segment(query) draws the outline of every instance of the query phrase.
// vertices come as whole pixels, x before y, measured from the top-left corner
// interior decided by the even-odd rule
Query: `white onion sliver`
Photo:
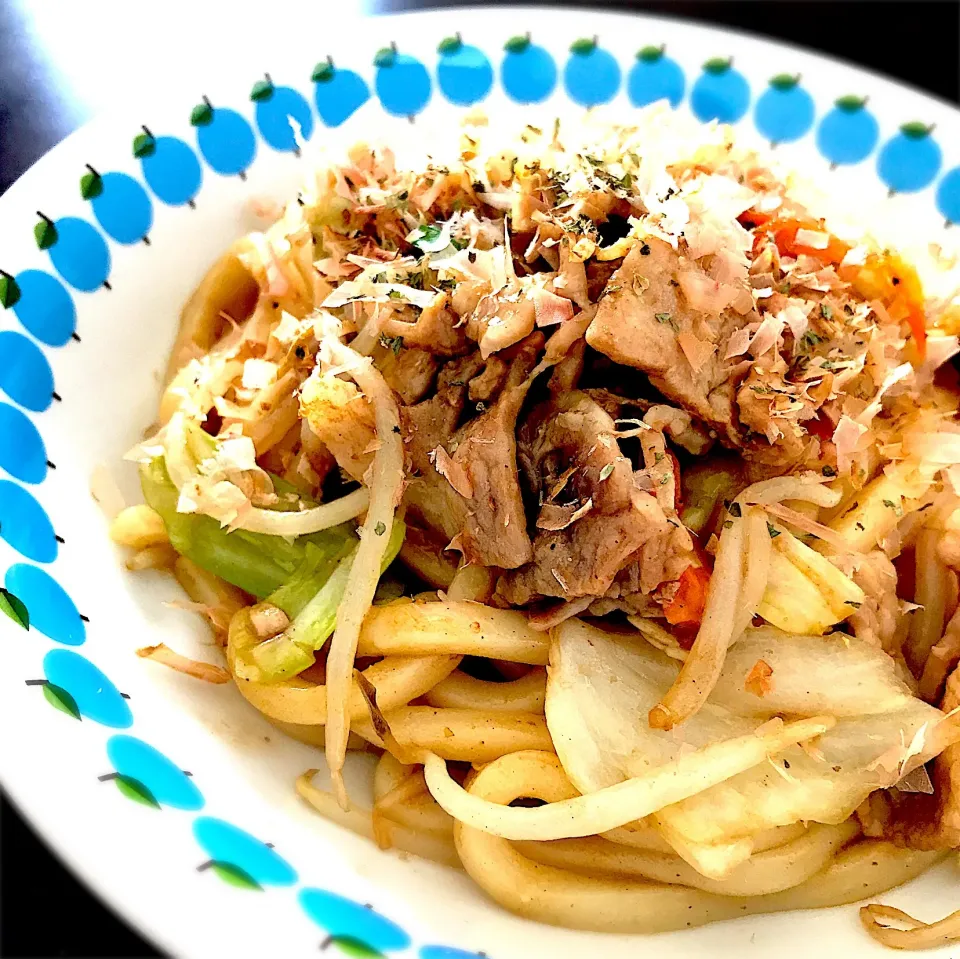
[[[509,840],[548,840],[595,835],[645,817],[667,806],[701,792],[755,766],[792,745],[818,736],[832,728],[836,721],[830,717],[819,717],[786,724],[764,723],[760,731],[706,746],[662,765],[645,774],[582,796],[533,808],[505,806],[471,795],[450,777],[444,760],[429,751],[424,757],[426,783],[433,797],[449,814],[466,825]]]
[[[735,642],[750,624],[766,590],[770,565],[771,539],[767,526],[766,517],[762,510],[747,507],[745,520],[746,527],[745,569],[736,619],[730,641]]]
[[[108,520],[112,520],[127,506],[124,497],[110,469],[104,464],[100,462],[93,470],[90,476],[89,487],[91,495]]]
[[[510,191],[502,192],[481,192],[477,193],[478,199],[483,203],[495,209],[503,211],[509,211],[513,210],[514,194]]]
[[[713,572],[710,579],[702,621],[693,645],[676,680],[657,705],[650,710],[649,723],[652,728],[669,730],[696,714],[709,697],[721,673],[726,652],[731,643],[742,591],[745,537],[745,522],[741,519],[722,531]]]
[[[755,483],[750,486],[737,497],[738,501],[754,505],[764,505],[781,502],[785,500],[796,500],[813,503],[819,506],[830,508],[836,506],[842,497],[842,492],[825,487],[826,478],[812,474],[804,477],[780,477]]]
[[[370,493],[366,488],[360,488],[334,501],[301,511],[282,511],[253,508],[241,513],[231,525],[231,529],[241,529],[251,532],[283,536],[300,536],[328,529],[353,519],[367,509],[370,501]]]
[[[360,542],[338,613],[337,625],[331,641],[327,663],[326,683],[327,695],[326,756],[337,795],[344,809],[348,804],[342,774],[350,728],[349,709],[353,683],[354,664],[361,625],[371,606],[379,579],[382,562],[388,546],[396,507],[400,499],[404,475],[404,454],[396,400],[382,376],[369,359],[361,357],[329,332],[321,341],[321,350],[333,365],[351,365],[350,374],[373,405],[380,447],[375,453],[371,469],[370,500],[367,516],[360,533]]]
[[[852,545],[834,530],[797,511],[778,503],[764,505],[765,511],[785,523],[804,532],[814,535],[840,553],[861,553],[859,549]]]

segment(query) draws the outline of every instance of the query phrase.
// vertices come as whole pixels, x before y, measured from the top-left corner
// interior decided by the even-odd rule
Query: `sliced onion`
[[[773,503],[763,506],[766,512],[793,527],[815,536],[838,552],[843,553],[862,552],[854,547],[835,531],[798,511],[785,506],[781,503]]]
[[[513,209],[514,197],[513,192],[505,191],[503,192],[481,192],[477,193],[478,199],[483,203],[495,209],[503,211],[509,211]]]
[[[842,497],[842,493],[823,485],[825,479],[815,475],[803,477],[780,477],[752,484],[737,497],[739,502],[757,505],[765,505],[790,500],[796,500],[813,503],[822,507],[835,507]]]
[[[253,508],[243,511],[231,525],[231,529],[242,529],[250,532],[284,536],[298,536],[318,532],[341,524],[358,516],[368,508],[371,495],[366,488],[360,488],[336,500],[311,508],[299,511],[284,511]]]
[[[336,335],[328,334],[321,340],[321,348],[331,364],[349,368],[349,373],[373,405],[380,448],[375,453],[370,473],[370,501],[366,519],[360,531],[360,542],[340,607],[336,629],[331,640],[326,673],[327,705],[326,754],[337,796],[345,809],[348,803],[342,776],[350,727],[349,709],[353,683],[354,664],[362,621],[371,607],[379,579],[382,562],[388,546],[396,508],[401,496],[404,476],[404,452],[396,401],[392,392],[369,358],[362,357],[340,341]]]
[[[836,823],[848,817],[873,790],[895,784],[903,774],[942,750],[956,733],[941,712],[914,698],[908,685],[898,676],[895,662],[878,646],[839,633],[830,637],[794,636],[769,627],[750,629],[726,652],[723,671],[706,706],[671,734],[650,728],[644,719],[678,674],[678,667],[645,643],[574,621],[556,629],[545,707],[550,735],[567,775],[581,793],[591,793],[650,771],[694,748],[749,734],[763,720],[780,723],[779,716],[835,716],[838,723],[808,753],[795,746],[774,758],[778,767],[766,762],[722,784],[660,810],[653,817],[682,857],[698,867],[720,866],[718,845],[733,845],[748,837],[748,855],[758,833],[799,820]],[[758,698],[745,688],[745,679],[759,658],[772,667],[773,689]]]
[[[816,737],[829,730],[836,723],[831,717],[818,717],[787,724],[766,724],[756,732],[708,746],[657,767],[645,774],[589,794],[534,808],[504,806],[467,793],[448,773],[445,762],[433,753],[425,753],[424,760],[427,784],[433,797],[453,817],[468,826],[511,840],[548,840],[589,836],[622,826],[703,791],[763,762],[769,757],[796,743]]]
[[[747,507],[746,528],[745,568],[742,587],[738,605],[738,611],[730,639],[733,643],[749,625],[762,600],[767,587],[770,566],[771,540],[767,527],[765,515],[761,510]]]
[[[696,713],[709,697],[722,671],[725,656],[734,634],[735,622],[742,594],[745,533],[745,521],[733,519],[730,527],[721,532],[714,570],[711,577],[702,623],[693,645],[676,680],[658,704],[649,711],[649,723],[652,728],[669,730]]]

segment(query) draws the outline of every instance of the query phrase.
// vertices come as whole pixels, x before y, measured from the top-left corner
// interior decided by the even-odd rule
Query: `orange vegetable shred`
[[[866,298],[880,300],[887,309],[892,319],[907,322],[914,340],[921,362],[925,356],[926,324],[922,284],[916,270],[895,254],[869,254],[862,266],[845,268],[841,273],[841,278],[851,283],[855,290]]]
[[[752,667],[745,680],[745,690],[761,698],[772,690],[772,679],[773,669],[766,661],[759,659]]]
[[[792,217],[781,219],[771,219],[757,227],[755,249],[762,243],[764,234],[772,236],[781,255],[796,257],[803,254],[816,258],[826,264],[839,264],[852,247],[830,234],[826,248],[820,249],[796,243],[797,232],[802,229],[819,232],[827,232],[823,222],[807,218]]]
[[[669,624],[676,626],[700,624],[703,616],[711,573],[707,568],[700,566],[689,566],[679,578],[679,589],[671,602],[664,607],[664,614]]]

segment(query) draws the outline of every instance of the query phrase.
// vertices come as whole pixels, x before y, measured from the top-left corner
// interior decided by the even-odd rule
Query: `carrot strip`
[[[689,566],[679,579],[679,589],[671,602],[663,608],[665,617],[670,625],[695,625],[701,622],[705,606],[711,572],[703,566]]]

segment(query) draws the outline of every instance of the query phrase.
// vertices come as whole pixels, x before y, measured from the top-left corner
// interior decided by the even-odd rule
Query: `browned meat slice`
[[[742,317],[728,308],[717,316],[693,308],[682,293],[680,277],[701,282],[707,279],[696,264],[685,260],[664,241],[654,238],[634,246],[610,282],[587,334],[587,343],[616,362],[643,370],[657,389],[718,430],[731,443],[739,442],[733,401],[739,376],[737,366],[723,358],[731,332],[756,317]]]
[[[406,501],[432,528],[443,532],[469,563],[511,569],[530,561],[532,553],[518,480],[515,431],[517,417],[530,385],[528,378],[544,345],[543,335],[536,332],[507,354],[511,364],[502,391],[494,406],[454,433],[454,429],[462,412],[469,379],[479,372],[480,361],[476,358],[460,361],[458,372],[441,374],[437,396],[403,412],[404,428],[414,470],[421,474],[407,486]]]
[[[527,382],[504,390],[492,409],[468,425],[460,440],[452,461],[464,469],[472,491],[465,524],[456,542],[469,563],[513,569],[529,561],[532,553],[517,473],[515,428],[518,414],[529,387]]]
[[[302,456],[306,459],[307,463],[314,474],[312,478],[316,487],[320,486],[325,478],[337,464],[333,454],[312,430],[308,419],[304,417],[300,420],[299,432]]]
[[[415,322],[408,322],[406,318],[398,318],[408,310],[397,313],[397,318],[391,318],[384,325],[383,329],[385,334],[391,337],[401,336],[405,346],[423,349],[440,356],[457,356],[467,352],[468,342],[465,329],[459,323],[459,319],[455,312],[449,308],[448,296],[445,294],[436,298],[433,304],[424,308],[415,318]],[[414,308],[409,308],[410,313],[414,313]]]
[[[574,343],[567,354],[555,367],[551,375],[548,386],[551,393],[564,393],[575,390],[583,372],[585,363],[585,341],[581,339]]]
[[[617,610],[631,614],[662,616],[662,607],[674,597],[678,588],[678,580],[690,565],[698,564],[691,535],[685,527],[679,524],[667,526],[668,532],[653,535],[621,570],[604,596],[590,604],[590,614],[603,616]]]
[[[549,596],[567,600],[604,595],[619,571],[645,543],[671,530],[657,499],[635,487],[631,462],[619,452],[613,419],[583,392],[570,392],[535,407],[520,430],[521,465],[530,487],[542,503],[531,563],[506,574],[498,581],[497,596],[501,602],[520,606]]]
[[[446,542],[439,542],[429,533],[408,522],[404,539],[398,558],[423,581],[438,589],[448,589],[457,570],[456,555],[445,551]]]
[[[625,418],[641,418],[653,404],[648,400],[643,398],[635,399],[628,399],[604,388],[589,388],[582,391],[614,419]]]
[[[587,294],[591,302],[597,302],[616,271],[622,264],[622,259],[602,261],[591,259],[586,266],[587,286]]]
[[[485,358],[497,352],[518,344],[535,330],[536,312],[534,300],[526,296],[515,300],[495,296],[484,299],[467,321],[466,326],[467,335],[478,343],[481,353]]]
[[[470,381],[468,393],[470,401],[489,403],[496,398],[506,381],[510,366],[507,360],[496,354],[493,354],[487,358],[485,370]]]
[[[423,399],[430,389],[437,374],[438,362],[430,351],[419,349],[396,349],[379,346],[373,355],[386,382],[399,396],[405,405],[411,405]]]
[[[437,532],[449,542],[462,527],[466,506],[450,485],[436,471],[430,456],[432,451],[451,442],[464,409],[468,382],[484,367],[478,353],[446,363],[438,377],[436,393],[432,397],[417,404],[400,410],[402,427],[412,474],[405,489],[404,502],[420,516],[427,527]]]

